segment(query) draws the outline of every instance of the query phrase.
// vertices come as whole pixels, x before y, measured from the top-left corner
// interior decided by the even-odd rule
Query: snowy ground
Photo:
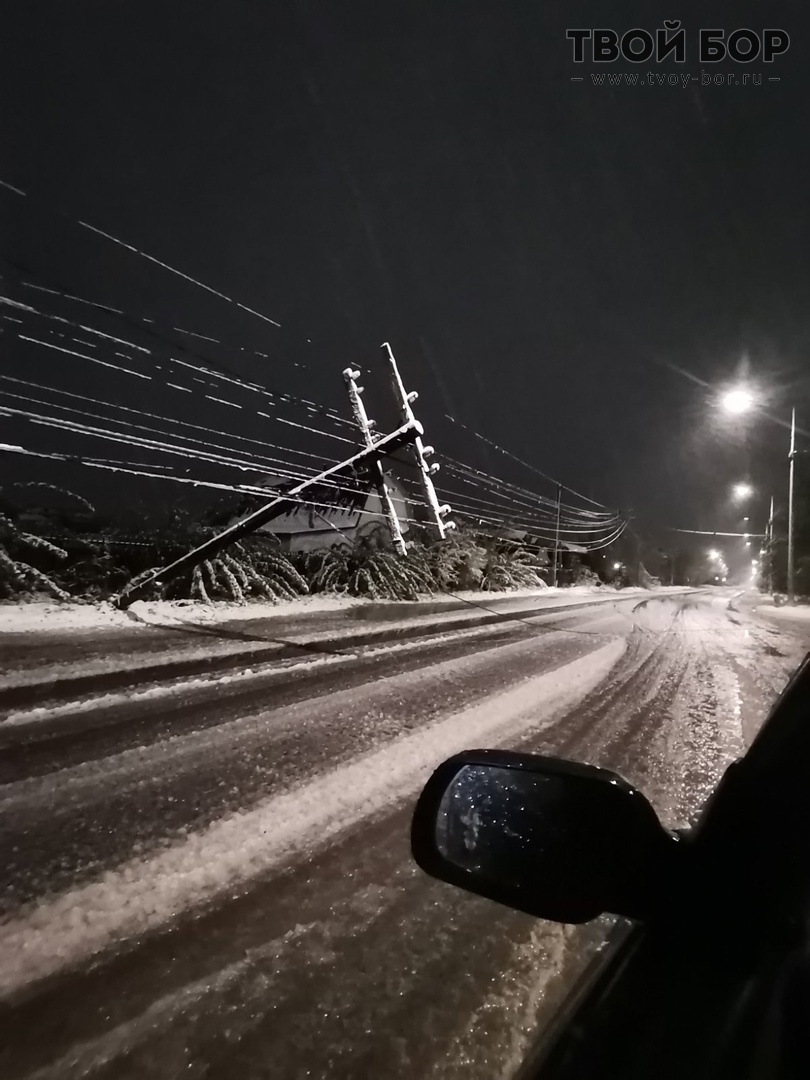
[[[3,1078],[156,1077],[509,1077],[537,1028],[601,938],[606,920],[577,931],[518,915],[429,879],[414,868],[408,853],[408,821],[415,794],[438,761],[467,745],[492,745],[544,750],[616,768],[648,794],[667,824],[684,824],[756,731],[766,709],[810,643],[810,633],[787,633],[754,613],[751,601],[714,589],[706,594],[578,597],[585,606],[480,624],[458,624],[458,611],[427,617],[421,632],[318,656],[273,657],[246,670],[178,677],[175,665],[143,682],[132,665],[121,689],[72,692],[49,682],[48,645],[67,651],[69,634],[8,634],[6,689],[18,695],[0,730],[0,832],[9,870],[0,910],[0,987],[7,1037],[0,1058]],[[102,648],[103,627],[80,632],[76,664],[107,678],[108,669],[80,652]],[[535,611],[536,597],[514,598],[518,611]],[[151,653],[176,649],[179,638],[167,636]],[[31,691],[13,679],[23,671]]]
[[[756,607],[757,613],[776,620],[782,623],[792,624],[795,626],[810,627],[810,604],[806,603],[788,606],[775,606],[769,597],[768,600],[761,603]]]
[[[144,626],[174,622],[197,624],[226,623],[233,620],[244,622],[339,612],[397,608],[404,612],[421,605],[442,606],[460,602],[486,604],[531,600],[560,603],[579,602],[584,598],[617,593],[607,587],[577,586],[568,588],[523,589],[500,593],[470,591],[426,597],[416,604],[406,601],[381,603],[349,597],[314,595],[283,603],[253,602],[246,604],[219,602],[209,605],[193,601],[139,601],[131,606],[129,613],[118,610],[109,603],[62,603],[48,600],[0,603],[0,634],[58,632],[64,630],[129,629],[134,625]],[[644,589],[624,590],[623,594],[644,593]]]
[[[281,605],[259,603],[247,605],[162,602],[133,605],[129,612],[118,612],[108,605],[0,604],[0,645],[5,663],[0,677],[0,707],[25,695],[9,693],[12,687],[27,691],[28,700],[48,700],[81,682],[81,693],[134,686],[142,688],[145,680],[206,674],[248,669],[289,661],[315,661],[355,655],[358,647],[432,631],[440,623],[459,629],[512,616],[523,618],[535,613],[594,602],[613,603],[619,597],[651,595],[640,589],[621,591],[588,588],[550,589],[493,594],[467,593],[426,598],[417,602],[367,602],[350,599],[316,597]],[[53,683],[47,695],[42,688]]]

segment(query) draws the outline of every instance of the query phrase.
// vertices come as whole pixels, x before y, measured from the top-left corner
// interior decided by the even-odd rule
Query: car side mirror
[[[641,919],[651,916],[668,880],[680,840],[662,828],[649,801],[619,776],[607,770],[550,757],[502,751],[481,750],[462,753],[445,761],[434,773],[419,798],[412,823],[411,848],[418,866],[434,877],[534,916],[566,923],[583,923],[605,912]]]

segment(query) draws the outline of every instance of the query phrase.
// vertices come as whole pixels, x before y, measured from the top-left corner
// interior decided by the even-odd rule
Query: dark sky
[[[762,490],[784,487],[785,431],[761,419],[743,437],[716,430],[705,388],[672,371],[673,364],[716,386],[733,377],[746,359],[778,414],[793,400],[810,414],[810,235],[808,122],[810,21],[805,3],[694,5],[543,3],[539,0],[183,2],[16,4],[3,22],[0,176],[32,194],[28,202],[0,193],[3,258],[86,295],[266,351],[269,359],[230,357],[243,373],[344,409],[340,371],[348,361],[376,365],[380,341],[391,340],[437,448],[506,474],[505,461],[463,446],[442,416],[448,411],[546,471],[614,506],[632,507],[649,522],[723,528],[727,487],[746,470]],[[685,64],[610,65],[614,72],[760,73],[763,85],[593,86],[589,75],[609,66],[574,65],[566,27],[661,28],[663,18],[680,18],[688,33]],[[785,28],[792,46],[774,63],[700,65],[696,35],[703,25]],[[278,331],[71,224],[78,217],[111,232],[279,321]],[[46,378],[54,361],[16,353],[9,342],[5,355]],[[529,486],[532,476],[513,470],[511,478]]]

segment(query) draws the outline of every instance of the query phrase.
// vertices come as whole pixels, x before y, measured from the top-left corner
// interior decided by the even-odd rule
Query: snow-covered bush
[[[601,578],[593,570],[586,566],[580,566],[577,570],[575,578],[575,584],[579,586],[587,586],[598,587],[603,584]]]
[[[488,558],[487,548],[472,534],[462,529],[450,531],[444,540],[433,543],[424,550],[437,586],[444,590],[472,590],[480,588],[486,570]]]
[[[639,579],[639,584],[642,588],[649,589],[659,587],[661,583],[659,578],[652,575],[647,571],[643,564],[640,564],[638,577]]]
[[[423,594],[435,592],[435,583],[429,562],[422,548],[415,546],[407,556],[400,556],[375,537],[362,539],[353,544],[344,544],[322,551],[308,553],[301,558],[301,569],[307,578],[312,592],[328,592],[377,599],[412,600]]]
[[[6,513],[0,513],[0,598],[15,599],[39,592],[44,592],[60,600],[70,600],[70,594],[60,587],[50,574],[34,565],[32,561],[43,561],[47,564],[57,564],[67,558],[67,551],[43,538],[30,533],[21,528],[16,520]]]
[[[541,566],[535,553],[523,545],[512,543],[495,545],[489,550],[480,586],[483,591],[505,591],[522,588],[545,588],[546,584],[540,575]]]
[[[306,581],[298,572],[290,560],[281,552],[268,547],[264,550],[237,543],[210,560],[206,560],[195,566],[190,579],[181,579],[166,588],[166,595],[185,595],[208,602],[218,599],[228,599],[242,604],[249,599],[288,600],[307,593],[309,589]]]

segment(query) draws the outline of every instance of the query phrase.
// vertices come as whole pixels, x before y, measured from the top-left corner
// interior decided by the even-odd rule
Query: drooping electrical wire
[[[448,414],[444,414],[447,419],[492,448],[533,472],[549,482],[559,486],[580,499],[592,505],[605,509],[603,504],[583,494],[543,472],[493,441]]]
[[[550,520],[556,520],[556,507],[545,500],[532,501],[508,495],[497,489],[474,484],[473,488],[491,496],[486,499],[450,488],[437,486],[437,492],[454,506],[457,502],[478,503],[490,507],[513,510]],[[590,520],[573,515],[567,512],[560,512],[560,525],[587,531],[597,531],[611,525],[620,520],[621,515],[616,514],[596,520]]]
[[[176,268],[171,265],[83,220],[77,218],[76,223],[85,229],[90,231],[158,266],[178,277],[227,302],[277,328],[281,326],[279,322]],[[0,185],[17,195],[26,199],[31,198],[28,193],[0,178]],[[60,218],[68,216],[59,213]]]
[[[332,511],[336,508],[331,504],[308,500],[305,495],[289,495],[284,492],[245,484],[237,485],[149,471],[154,467],[140,468],[103,459],[82,457],[55,452],[34,451],[19,445],[0,443],[0,452],[12,453],[39,458],[54,460],[110,471],[152,479],[167,480],[199,488],[233,492],[243,495],[249,495],[265,499],[285,499],[295,506],[307,509],[311,507]],[[358,507],[352,507],[350,512],[379,520],[379,513],[375,510],[369,510]],[[417,518],[401,517],[401,521],[418,526],[422,524]],[[360,493],[368,496],[367,490]]]
[[[556,508],[557,500],[548,496],[543,496],[531,490],[487,473],[482,470],[443,455],[443,461],[448,471],[462,477],[468,482],[474,479],[498,489],[509,490],[527,497],[533,502],[541,502]],[[582,517],[596,520],[602,518],[613,516],[615,512],[606,508],[602,511],[592,511],[566,503],[561,503],[562,509]]]
[[[63,430],[72,434],[90,437],[138,448],[151,453],[166,453],[193,461],[233,468],[243,472],[266,474],[270,465],[275,476],[289,480],[296,480],[309,475],[317,475],[319,470],[275,459],[244,459],[223,456],[198,447],[207,445],[200,440],[174,433],[168,433],[143,425],[137,425],[72,408],[28,398],[27,400],[47,405],[60,410],[114,423],[120,426],[181,439],[196,446],[182,446],[157,439],[122,432],[21,409],[0,404],[0,413],[26,420],[38,425]],[[349,482],[325,478],[321,484],[338,492],[362,493],[363,489],[353,488]],[[18,398],[23,396],[0,391],[6,397]]]
[[[302,408],[312,415],[320,415],[335,425],[353,427],[352,423],[331,408],[287,392],[273,391],[262,385],[219,370],[206,359],[180,347],[182,351],[188,352],[203,363],[203,367],[180,359],[176,356],[160,357],[162,363],[171,363],[183,368],[194,371],[216,381],[228,383],[252,394],[260,394],[275,404],[276,399],[292,406]],[[77,328],[84,332],[96,334],[100,337],[133,349],[157,361],[153,350],[113,336],[83,324],[73,322],[63,317],[23,304],[8,297],[0,296],[0,303],[13,308],[23,313]],[[128,368],[121,368],[125,373],[146,379],[154,377]],[[23,340],[33,341],[51,348],[61,347],[19,334]],[[109,365],[97,358],[81,354],[82,358],[107,366],[120,367],[120,365]],[[116,356],[132,361],[136,358],[116,352]],[[174,349],[179,347],[169,341],[168,346]]]
[[[171,425],[214,435],[239,442],[248,443],[267,449],[283,450],[292,455],[314,459],[320,463],[335,464],[339,459],[281,446],[263,439],[255,439],[247,436],[234,434],[210,427],[181,420],[144,410],[140,410],[91,397],[0,374],[0,380],[13,384],[96,405],[117,411],[157,420]]]

